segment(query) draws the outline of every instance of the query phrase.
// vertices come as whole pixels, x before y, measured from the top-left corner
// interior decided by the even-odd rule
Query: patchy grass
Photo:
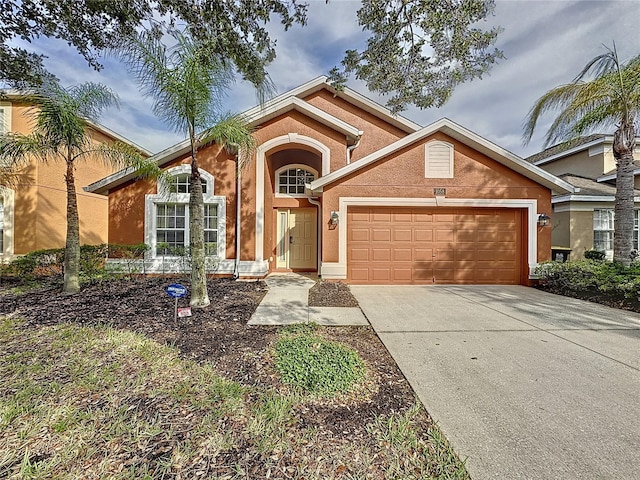
[[[107,327],[84,327],[67,324],[24,329],[17,319],[0,320],[0,452],[0,479],[63,478],[158,479],[162,478],[275,479],[468,479],[465,469],[419,405],[402,414],[390,411],[366,425],[368,441],[358,442],[328,433],[321,427],[302,422],[300,412],[322,400],[301,391],[286,391],[269,386],[248,386],[220,377],[211,362],[196,363],[179,357],[177,349],[159,344],[141,335]],[[285,332],[283,338],[312,335],[301,326],[302,333]],[[321,338],[321,331],[312,331],[314,338]],[[353,400],[350,408],[357,409],[358,403]]]

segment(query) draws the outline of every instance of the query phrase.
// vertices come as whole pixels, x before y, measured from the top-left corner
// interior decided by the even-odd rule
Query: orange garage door
[[[426,208],[350,207],[348,211],[347,254],[348,281],[355,284],[428,284],[432,283],[453,284],[520,284],[522,253],[522,211],[517,209],[450,209]]]

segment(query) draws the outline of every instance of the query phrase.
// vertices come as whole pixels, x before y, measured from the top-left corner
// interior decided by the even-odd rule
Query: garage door
[[[350,282],[356,284],[429,284],[433,283],[454,284],[520,284],[522,253],[522,211],[518,209],[465,209],[350,207],[348,211],[347,240],[347,275]]]

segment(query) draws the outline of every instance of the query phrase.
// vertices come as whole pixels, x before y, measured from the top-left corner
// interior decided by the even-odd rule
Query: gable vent
[[[445,142],[438,141],[428,143],[425,147],[425,178],[453,178],[453,145]]]

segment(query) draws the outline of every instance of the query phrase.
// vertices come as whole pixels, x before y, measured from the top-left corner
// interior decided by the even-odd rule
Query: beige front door
[[[315,270],[317,262],[317,223],[316,208],[293,208],[291,209],[277,209],[277,220],[278,243],[277,268],[282,268],[306,270]]]

